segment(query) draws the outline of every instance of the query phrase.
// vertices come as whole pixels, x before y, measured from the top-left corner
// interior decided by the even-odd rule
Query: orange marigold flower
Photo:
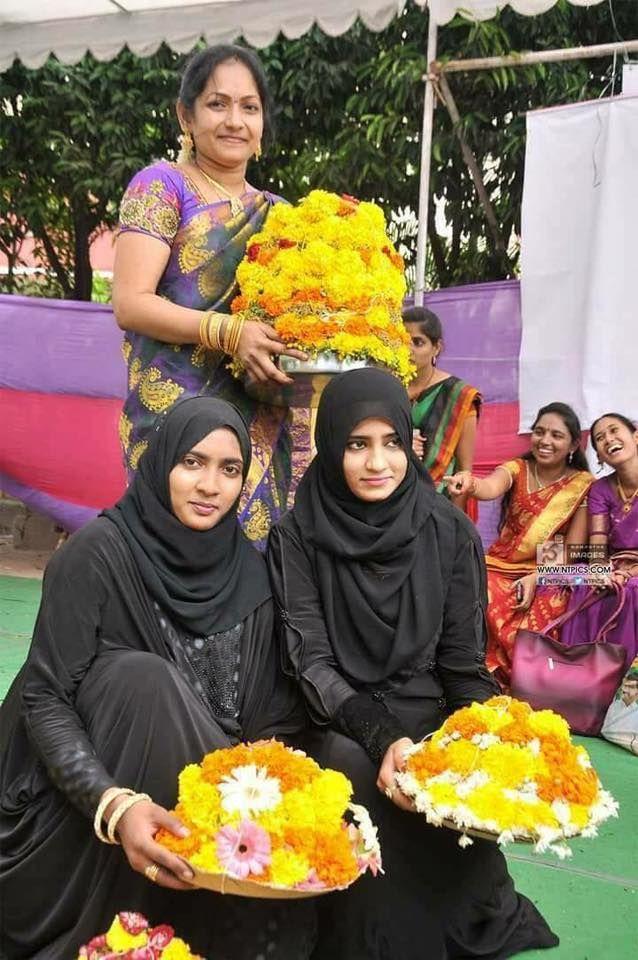
[[[231,312],[235,314],[244,311],[248,308],[249,304],[248,299],[244,296],[240,294],[233,299],[231,303]]]
[[[337,835],[324,834],[319,837],[315,847],[313,862],[318,876],[323,881],[329,886],[344,886],[350,883],[358,876],[359,870],[345,826]]]

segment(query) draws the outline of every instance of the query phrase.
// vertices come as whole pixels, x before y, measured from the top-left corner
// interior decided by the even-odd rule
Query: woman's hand
[[[287,347],[269,324],[258,321],[245,321],[237,350],[237,356],[244,366],[251,379],[257,382],[266,382],[271,380],[281,384],[288,384],[293,382],[291,378],[278,369],[271,357],[285,355],[301,360],[306,359],[306,354],[299,350]]]
[[[415,811],[412,801],[407,798],[395,784],[395,774],[405,769],[406,755],[406,750],[414,746],[413,741],[408,738],[401,738],[390,745],[386,752],[380,767],[377,780],[377,787],[383,793],[387,794],[394,804],[400,808],[409,811]]]
[[[412,449],[418,459],[422,461],[424,458],[427,439],[423,437],[418,429],[414,429],[413,432]]]
[[[156,842],[153,837],[160,828],[165,828],[179,838],[188,836],[188,831],[175,816],[171,815],[163,807],[148,801],[140,801],[124,813],[117,826],[116,831],[129,863],[134,870],[146,876],[145,869],[154,865],[160,867],[153,882],[161,886],[177,890],[185,890],[192,889],[193,872],[183,860]]]
[[[463,470],[451,475],[446,476],[442,478],[444,483],[446,483],[449,492],[451,496],[457,497],[473,495],[476,481],[471,472],[467,470]]]
[[[531,573],[517,580],[512,586],[517,602],[513,609],[522,612],[528,611],[534,599],[537,583],[537,577],[535,573]]]

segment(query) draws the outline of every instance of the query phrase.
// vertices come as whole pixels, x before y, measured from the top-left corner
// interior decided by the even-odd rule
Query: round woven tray
[[[313,890],[302,890],[277,888],[249,880],[242,880],[230,877],[224,874],[216,874],[202,871],[190,864],[189,864],[195,876],[191,882],[194,886],[214,891],[222,894],[265,899],[303,899],[333,892],[333,888]]]
[[[460,833],[497,843],[499,834],[470,827],[462,827],[452,820],[448,819],[442,819],[441,825]],[[513,840],[518,843],[534,843],[533,838],[517,836]]]

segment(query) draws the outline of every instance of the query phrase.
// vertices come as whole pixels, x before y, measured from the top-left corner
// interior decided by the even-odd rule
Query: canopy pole
[[[421,143],[417,245],[414,299],[415,305],[422,306],[424,299],[427,233],[432,145],[433,122],[435,95],[430,65],[436,60],[437,44],[437,25],[430,8],[428,14],[428,32],[426,57],[427,71],[425,78],[425,91]]]
[[[437,74],[443,73],[464,72],[505,67],[518,67],[542,63],[570,61],[580,59],[599,58],[621,53],[629,53],[638,51],[638,38],[632,40],[595,45],[551,50],[516,53],[501,56],[439,62],[432,64],[430,69]]]

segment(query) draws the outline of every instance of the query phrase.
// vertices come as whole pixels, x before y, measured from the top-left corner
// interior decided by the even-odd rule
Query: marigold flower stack
[[[179,775],[179,797],[175,813],[191,832],[184,840],[162,830],[157,836],[158,841],[190,862],[196,873],[196,884],[204,874],[260,884],[273,890],[315,892],[346,887],[368,868],[375,874],[382,867],[375,830],[365,809],[351,803],[352,785],[341,772],[320,768],[312,759],[275,741],[257,745],[241,745],[209,753],[200,763],[187,766]]]
[[[431,823],[452,825],[463,832],[459,843],[464,846],[472,842],[466,831],[478,830],[491,834],[502,844],[516,840],[534,841],[536,852],[552,851],[562,858],[572,854],[564,840],[574,836],[595,836],[599,824],[611,816],[617,816],[618,804],[602,786],[584,747],[572,744],[568,725],[563,718],[549,710],[534,711],[528,704],[505,696],[496,696],[482,704],[475,703],[454,713],[430,739],[416,747],[408,757],[405,771],[397,776],[397,784]]]
[[[80,948],[78,960],[136,960],[203,960],[199,956],[192,953],[188,945],[181,939],[175,936],[173,927],[164,924],[151,928],[147,919],[139,913],[131,912],[120,912],[114,919],[109,929],[106,933],[94,937],[85,945]]]
[[[295,206],[279,203],[272,208],[262,231],[254,235],[248,244],[246,256],[236,272],[241,293],[232,302],[232,312],[242,312],[246,318],[268,321],[287,344],[304,350],[312,357],[327,352],[343,360],[367,360],[387,368],[408,384],[415,372],[410,359],[409,339],[401,321],[401,309],[406,290],[403,261],[387,236],[383,212],[377,205],[315,189]],[[233,371],[239,375],[242,367],[235,361]]]

